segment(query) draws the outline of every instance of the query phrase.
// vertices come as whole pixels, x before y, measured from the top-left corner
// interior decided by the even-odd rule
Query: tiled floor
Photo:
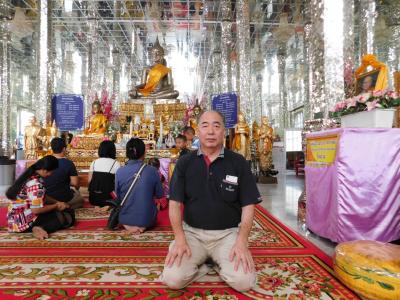
[[[302,192],[304,185],[304,176],[296,177],[293,171],[286,171],[286,174],[278,174],[278,184],[259,184],[259,189],[263,199],[261,205],[282,222],[309,240],[330,256],[332,256],[334,252],[334,248],[336,244],[326,239],[320,237],[306,230],[303,224],[299,224],[297,220],[298,200],[299,197]]]

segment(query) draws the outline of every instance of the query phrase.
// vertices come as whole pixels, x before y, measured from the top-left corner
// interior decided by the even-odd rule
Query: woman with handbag
[[[51,204],[47,204],[45,198],[46,191],[43,182],[43,178],[50,176],[54,170],[58,168],[58,159],[50,155],[42,158],[28,168],[15,182],[7,191],[5,196],[12,201],[8,207],[7,217],[8,223],[8,228],[9,232],[18,232],[23,233],[28,232],[32,232],[35,237],[42,240],[48,238],[48,234],[72,226],[75,220],[74,212],[67,203],[51,200],[47,200],[54,202]]]
[[[143,141],[136,138],[131,138],[126,145],[126,155],[129,160],[126,165],[118,170],[116,174],[116,187],[115,189],[118,199],[124,199],[119,212],[119,222],[128,231],[135,234],[139,234],[155,225],[157,214],[157,208],[153,198],[160,198],[163,194],[163,189],[157,169],[151,166],[144,165],[145,151],[145,145]]]
[[[120,168],[120,164],[116,159],[116,149],[115,144],[111,141],[102,141],[99,146],[98,153],[99,158],[92,162],[89,173],[89,202],[96,208],[94,209],[108,210],[113,200],[112,194],[113,194],[115,186],[115,173]]]

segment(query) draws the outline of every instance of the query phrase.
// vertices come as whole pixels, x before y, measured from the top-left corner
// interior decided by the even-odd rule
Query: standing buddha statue
[[[106,130],[107,124],[107,117],[103,114],[101,109],[101,105],[99,101],[94,101],[92,105],[92,115],[90,118],[89,122],[89,126],[85,129],[84,133],[87,134],[104,134]]]
[[[235,126],[234,131],[235,132],[233,141],[232,146],[232,150],[242,155],[243,155],[246,160],[251,160],[250,143],[250,129],[247,123],[243,114],[244,113],[239,113],[238,116],[238,122]]]
[[[164,58],[164,51],[163,47],[159,43],[158,37],[155,43],[150,52],[150,58],[153,64],[148,68],[144,68],[142,76],[142,82],[138,85],[132,88],[129,92],[129,96],[133,99],[176,99],[180,93],[174,89],[174,87],[172,78],[171,69],[166,66],[166,61]]]
[[[262,172],[268,172],[272,167],[272,159],[273,137],[273,130],[268,121],[268,117],[264,116],[263,118],[262,116],[262,121],[260,129],[260,133],[259,137],[260,137],[259,143],[260,159],[260,168]]]
[[[259,150],[259,146],[260,132],[260,128],[257,122],[258,121],[254,121],[252,127],[252,142],[255,144],[256,156],[258,156]]]
[[[42,142],[41,139],[42,138],[44,134],[43,130],[40,125],[37,124],[37,119],[33,116],[30,120],[30,125],[26,126],[24,132],[24,141],[25,155],[25,159],[37,159],[38,156],[37,151],[40,150]]]

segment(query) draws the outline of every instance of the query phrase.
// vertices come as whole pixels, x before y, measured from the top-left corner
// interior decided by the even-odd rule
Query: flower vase
[[[395,109],[374,109],[370,111],[364,111],[346,115],[341,116],[341,127],[344,128],[354,127],[369,128],[392,128],[394,120],[395,113]]]

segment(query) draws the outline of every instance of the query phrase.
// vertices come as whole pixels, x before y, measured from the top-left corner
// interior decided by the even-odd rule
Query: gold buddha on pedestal
[[[250,129],[247,123],[243,114],[244,113],[239,113],[238,116],[238,122],[235,126],[234,132],[235,132],[233,141],[232,146],[233,151],[234,151],[242,155],[243,155],[246,160],[251,160],[250,143]]]
[[[129,96],[133,99],[176,99],[180,93],[174,89],[173,80],[172,78],[171,69],[166,66],[166,61],[164,58],[164,50],[159,43],[158,38],[150,51],[150,57],[152,61],[152,66],[143,70],[142,78],[142,82],[138,85],[132,88],[129,92]]]
[[[260,162],[260,168],[262,172],[266,172],[272,168],[272,160],[273,138],[273,129],[269,124],[268,117],[264,116],[262,119],[261,125],[259,133],[259,140]]]
[[[92,105],[92,111],[93,115],[90,117],[89,121],[89,125],[84,131],[84,133],[88,135],[97,134],[103,134],[106,132],[107,126],[108,121],[106,116],[102,113],[100,101],[94,101]]]

